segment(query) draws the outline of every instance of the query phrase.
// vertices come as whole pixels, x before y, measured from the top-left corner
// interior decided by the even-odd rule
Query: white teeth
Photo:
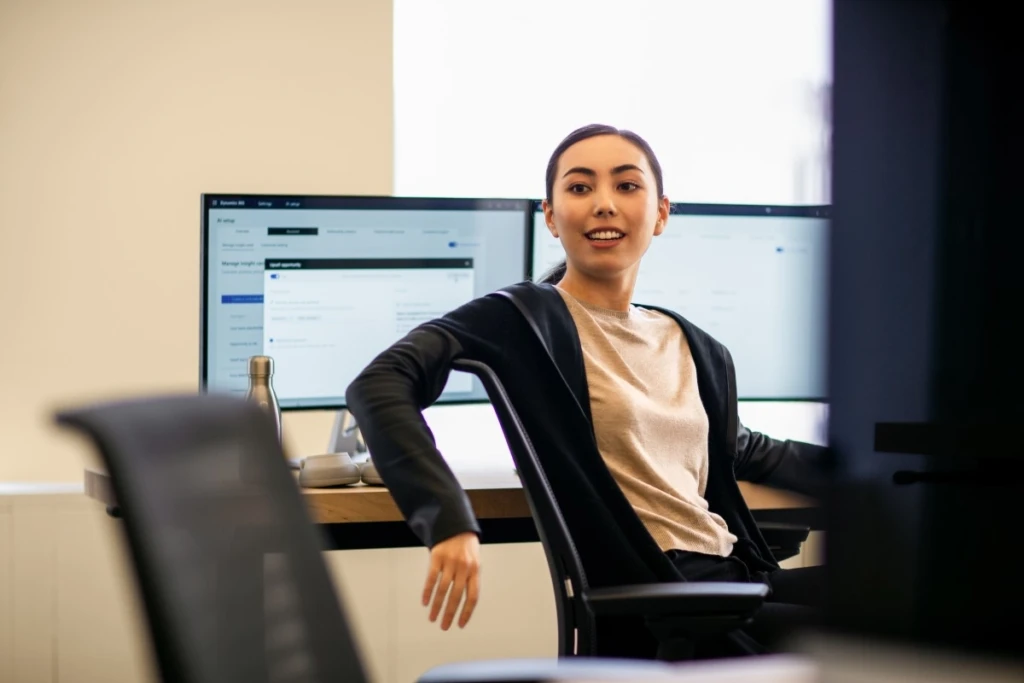
[[[594,240],[609,240],[618,239],[624,236],[624,234],[620,232],[612,230],[604,230],[591,233],[587,235],[588,238]]]

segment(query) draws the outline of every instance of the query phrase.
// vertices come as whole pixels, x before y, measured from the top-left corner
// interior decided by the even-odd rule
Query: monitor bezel
[[[696,203],[682,202],[670,202],[670,215],[723,215],[746,216],[769,216],[773,215],[799,217],[818,218],[830,218],[832,209],[831,204],[793,205],[740,204]],[[542,212],[542,206],[543,200],[530,199],[531,241],[535,225],[532,220],[536,214]],[[532,262],[529,266],[532,272]]]
[[[215,202],[230,201],[251,201],[298,202],[298,206],[281,208],[306,209],[351,209],[387,211],[460,210],[464,211],[485,210],[519,211],[523,212],[524,228],[523,259],[523,279],[528,280],[533,250],[531,200],[525,198],[503,197],[480,198],[420,197],[377,195],[278,194],[238,193],[201,193],[199,340],[199,392],[208,392],[208,345],[209,309],[207,304],[209,289],[209,265],[208,261],[210,232],[209,213]],[[334,411],[347,409],[344,400],[335,404],[306,406],[281,406],[282,412],[319,411]],[[439,400],[434,405],[472,405],[489,403],[489,398],[484,398]]]
[[[670,215],[709,216],[735,216],[768,217],[775,216],[831,219],[832,205],[828,204],[787,205],[749,204],[729,204],[670,202]],[[748,403],[797,403],[828,404],[828,396],[796,397],[789,396],[771,397],[757,396],[753,397],[737,396],[737,400]],[[533,244],[536,227],[535,216],[542,211],[542,199],[531,200],[529,237],[530,241],[528,271],[530,280],[534,281],[541,274],[533,272]]]

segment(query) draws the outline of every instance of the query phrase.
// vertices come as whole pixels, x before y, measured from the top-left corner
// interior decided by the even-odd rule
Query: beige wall
[[[83,451],[48,425],[53,407],[86,399],[160,390],[194,390],[197,386],[199,268],[199,197],[202,192],[252,192],[390,194],[392,182],[392,5],[390,0],[317,0],[228,2],[224,0],[0,0],[0,224],[4,258],[0,279],[0,481],[80,481]],[[331,415],[318,413],[287,416],[288,444],[299,453],[315,452],[326,445]]]

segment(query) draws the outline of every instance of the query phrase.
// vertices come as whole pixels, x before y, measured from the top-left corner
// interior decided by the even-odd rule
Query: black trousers
[[[790,569],[781,569],[769,572],[752,572],[742,560],[736,556],[724,557],[671,549],[667,555],[685,578],[690,581],[759,582],[767,584],[770,592],[765,604],[757,612],[752,623],[743,630],[770,652],[786,652],[793,637],[806,629],[814,626],[823,603],[825,586],[825,566]]]

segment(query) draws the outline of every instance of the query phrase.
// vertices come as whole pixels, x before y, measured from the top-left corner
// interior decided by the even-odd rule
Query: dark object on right
[[[1024,421],[1024,364],[1016,319],[1024,309],[1024,274],[1017,265],[1024,246],[1020,204],[1023,154],[1020,82],[1022,41],[1015,34],[1011,5],[979,0],[834,0],[834,168],[830,322],[830,443],[836,457],[835,482],[828,503],[829,624],[841,632],[1016,659],[1024,653],[1015,624],[1024,616],[1024,585],[1009,558],[1021,534],[1024,455],[1017,430]]]

